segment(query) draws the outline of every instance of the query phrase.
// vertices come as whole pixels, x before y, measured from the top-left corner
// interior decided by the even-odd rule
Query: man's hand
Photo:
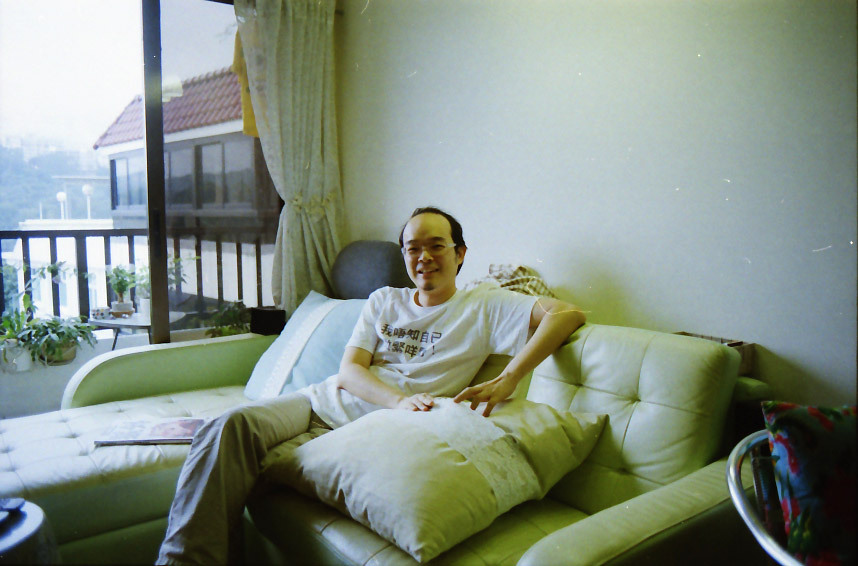
[[[583,312],[575,306],[556,299],[541,297],[535,303],[531,312],[530,327],[534,332],[531,338],[497,378],[475,386],[466,388],[454,398],[455,403],[470,399],[472,411],[482,402],[487,403],[482,416],[488,416],[496,405],[512,395],[519,381],[557,348],[573,332],[585,322],[586,318]]]
[[[395,407],[397,409],[415,411],[429,411],[434,405],[434,397],[427,393],[419,393],[414,395],[400,399]]]
[[[487,403],[482,415],[488,417],[495,406],[499,403],[506,400],[515,390],[517,384],[517,380],[509,379],[502,374],[491,380],[465,389],[454,398],[454,402],[458,403],[465,400],[470,400],[470,408],[475,411],[479,404],[483,402]]]

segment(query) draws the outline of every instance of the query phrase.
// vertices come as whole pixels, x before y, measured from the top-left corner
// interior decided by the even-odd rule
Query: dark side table
[[[42,509],[28,500],[19,511],[10,512],[0,523],[0,564],[55,564],[59,562],[59,556],[50,526]]]

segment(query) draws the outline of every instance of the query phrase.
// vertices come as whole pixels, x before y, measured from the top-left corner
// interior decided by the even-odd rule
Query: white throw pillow
[[[449,399],[436,399],[436,407],[428,413],[381,409],[310,441],[299,437],[274,449],[263,464],[266,480],[286,483],[344,512],[424,563],[489,525],[496,517],[523,501],[542,498],[559,479],[580,464],[593,448],[605,424],[605,415],[562,413],[549,406],[520,399],[499,404],[488,419]]]
[[[280,335],[263,354],[258,361],[245,387],[245,395],[252,400],[275,397],[321,381],[336,373],[346,344],[351,335],[365,301],[360,299],[342,300],[332,299],[311,291],[291,316]]]

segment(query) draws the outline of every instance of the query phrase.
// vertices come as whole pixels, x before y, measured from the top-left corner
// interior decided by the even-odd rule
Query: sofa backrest
[[[707,464],[717,456],[739,363],[739,355],[725,346],[706,340],[640,329],[586,324],[570,337],[569,341],[534,370],[527,398],[563,410],[609,414],[609,420],[598,443],[586,461],[557,484],[550,496],[591,514],[675,480]]]
[[[339,252],[331,269],[331,282],[336,297],[342,299],[366,299],[375,290],[385,286],[400,287],[414,287],[407,273],[401,250],[398,244],[390,241],[360,240],[349,244]]]

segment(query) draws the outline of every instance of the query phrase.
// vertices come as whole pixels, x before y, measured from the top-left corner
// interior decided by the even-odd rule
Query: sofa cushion
[[[288,487],[271,486],[254,494],[247,503],[254,526],[279,548],[282,556],[273,558],[272,563],[295,564],[382,564],[413,565],[418,564],[411,556],[370,529],[313,497],[308,497]],[[546,536],[587,517],[583,512],[548,498],[522,503],[496,519],[490,526],[475,534],[433,559],[431,563],[436,566],[470,564],[512,566],[535,543]]]
[[[801,406],[791,403],[767,401],[762,406],[774,462],[775,477],[784,517],[788,551],[802,562],[817,564],[854,564],[856,557],[855,528],[857,486],[856,475],[856,405],[834,408]]]
[[[723,434],[725,417],[737,376],[739,355],[731,349],[711,341],[642,329],[586,324],[564,345],[535,369],[527,398],[534,401],[547,403],[560,410],[608,413],[609,417],[605,430],[587,461],[560,481],[550,496],[591,514],[672,482],[709,463],[718,455]]]
[[[247,400],[241,386],[229,386],[63,410],[32,416],[0,420],[0,497],[19,496],[34,501],[47,513],[59,544],[165,517],[174,495],[178,474],[188,452],[188,446],[119,446],[94,448],[93,442],[120,421],[127,421],[174,417],[213,417]],[[81,513],[81,509],[98,509],[99,513]]]
[[[256,364],[245,389],[245,395],[250,399],[271,398],[323,380],[337,373],[344,349],[358,319],[365,300],[359,299],[342,300],[332,299],[311,291],[291,316],[280,335],[263,354]]]
[[[525,500],[541,498],[560,477],[579,464],[591,450],[604,424],[604,417],[558,412],[547,406],[519,400],[498,405],[488,419],[448,399],[438,399],[436,408],[428,412],[380,410],[293,449],[288,442],[267,461],[265,476],[269,481],[281,480],[340,509],[422,562],[430,559],[491,524],[494,519]]]

